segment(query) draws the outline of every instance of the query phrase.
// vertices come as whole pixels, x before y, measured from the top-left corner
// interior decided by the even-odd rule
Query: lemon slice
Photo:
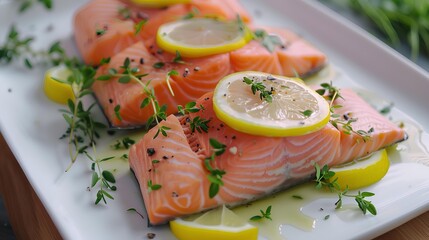
[[[330,116],[329,105],[325,99],[307,86],[301,80],[278,76],[273,76],[266,73],[249,71],[235,73],[227,76],[219,82],[214,92],[213,103],[213,107],[217,117],[231,127],[239,131],[254,135],[271,136],[295,136],[304,135],[321,129],[328,123]],[[263,85],[266,91],[271,92],[272,102],[260,98],[260,91],[252,92],[250,85],[242,81],[249,78],[254,84]]]
[[[190,0],[131,0],[133,3],[147,7],[163,7],[176,4],[189,3],[192,1]]]
[[[54,79],[66,80],[71,74],[71,71],[65,66],[61,65],[51,68],[46,71],[44,81],[44,91],[47,97],[51,100],[57,103],[62,104],[66,104],[69,99],[75,99],[71,85],[64,83],[59,82]]]
[[[255,240],[258,238],[258,229],[254,226],[248,223],[239,217],[233,212],[226,207],[224,206],[207,212],[195,219],[185,219],[179,218],[170,222],[170,228],[174,235],[180,240],[202,240],[200,239],[209,240],[240,240],[238,239]]]
[[[344,189],[348,186],[350,190],[362,188],[373,184],[377,182],[383,178],[386,174],[389,168],[390,164],[386,150],[382,149],[374,153],[367,157],[362,158],[343,165],[333,167],[329,170],[336,172],[334,178],[338,178],[337,181],[341,188]]]
[[[248,43],[252,38],[252,36],[247,28],[242,29],[238,22],[229,22],[221,21],[209,18],[192,18],[194,19],[181,20],[165,24],[158,29],[157,36],[157,44],[166,51],[172,53],[179,51],[182,56],[187,57],[199,57],[228,52],[242,47]]]

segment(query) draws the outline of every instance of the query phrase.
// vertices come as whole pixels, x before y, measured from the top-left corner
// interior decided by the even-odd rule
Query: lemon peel
[[[381,180],[385,176],[389,169],[390,163],[386,150],[383,149],[373,153],[369,156],[353,161],[349,163],[333,167],[329,170],[335,172],[335,177],[341,189],[345,189],[347,186],[349,190],[357,189],[369,186]]]
[[[229,126],[239,131],[254,135],[280,137],[305,135],[320,130],[328,123],[330,116],[329,104],[325,99],[298,79],[289,78],[281,76],[276,76],[261,72],[247,71],[232,74],[225,77],[219,82],[214,92],[213,101],[213,108],[216,115],[219,119]],[[257,83],[263,84],[271,93],[271,102],[261,99],[259,92],[253,93],[250,86],[243,82],[244,77],[250,79]]]
[[[45,74],[44,81],[44,92],[47,97],[52,101],[61,104],[67,104],[68,99],[74,100],[75,98],[71,85],[57,81],[56,79],[66,80],[71,74],[71,71],[65,66],[61,65],[59,66],[53,67],[47,70]]]
[[[179,218],[170,222],[170,228],[174,235],[180,240],[220,240],[218,239],[227,240],[235,240],[239,239],[254,240],[258,239],[258,228],[250,224],[238,216],[233,212],[223,205],[223,206],[209,211],[196,218],[185,219]]]
[[[234,21],[230,22],[223,21],[210,18],[194,18],[192,19],[181,20],[165,24],[159,27],[156,38],[158,46],[166,51],[174,54],[177,50],[184,57],[189,57],[194,58],[229,52],[242,47],[248,43],[253,38],[249,30],[241,28],[239,23]]]

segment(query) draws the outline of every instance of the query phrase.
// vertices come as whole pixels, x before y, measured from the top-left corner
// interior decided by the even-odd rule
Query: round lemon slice
[[[330,116],[329,105],[325,99],[298,79],[294,79],[280,76],[274,76],[266,73],[249,71],[235,73],[227,76],[219,82],[214,92],[213,103],[213,107],[216,114],[219,119],[231,127],[239,131],[254,135],[271,136],[281,137],[286,136],[295,136],[304,135],[321,129],[328,123]],[[253,92],[251,88],[256,88],[260,89]],[[263,97],[264,93],[268,97]]]
[[[75,99],[71,85],[57,81],[54,79],[65,80],[71,75],[71,71],[65,66],[61,65],[51,68],[46,71],[44,81],[44,91],[47,97],[51,100],[57,103],[62,104],[66,104],[69,99]]]
[[[168,52],[173,53],[179,52],[183,57],[200,57],[228,52],[242,47],[248,43],[252,38],[252,36],[247,28],[242,28],[238,22],[229,22],[221,21],[209,18],[192,18],[194,19],[180,20],[162,25],[158,30],[157,35],[157,44],[163,49]]]
[[[258,229],[239,217],[233,212],[223,205],[222,207],[209,211],[200,216],[195,219],[190,218],[186,219],[179,218],[170,222],[170,228],[174,235],[180,240],[202,240],[200,239],[209,240],[235,240],[239,239],[254,240],[258,239]]]
[[[332,167],[331,170],[335,172],[334,180],[337,177],[337,182],[342,189],[348,188],[350,190],[362,188],[373,184],[377,182],[383,178],[386,174],[389,168],[390,164],[387,153],[385,149],[375,152],[367,157],[362,158],[343,165]]]

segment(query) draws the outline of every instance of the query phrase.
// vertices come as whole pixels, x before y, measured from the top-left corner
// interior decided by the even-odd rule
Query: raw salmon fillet
[[[237,13],[246,23],[251,21],[250,15],[241,6],[237,0],[194,0],[188,4],[178,4],[164,8],[147,8],[130,4],[129,1],[111,0],[92,0],[76,12],[74,19],[74,35],[76,44],[83,59],[86,64],[98,65],[103,58],[112,57],[126,48],[139,41],[143,41],[148,44],[152,43],[158,28],[162,24],[180,19],[190,13],[194,13],[195,17],[215,16],[221,19],[232,20],[237,19]],[[147,20],[139,34],[135,35],[135,25],[143,20]],[[121,9],[130,13],[128,14],[121,14]]]
[[[348,135],[329,124],[321,130],[307,135],[281,138],[254,136],[236,131],[218,119],[212,109],[212,93],[207,93],[197,101],[197,106],[203,105],[205,110],[182,117],[171,115],[159,125],[169,127],[166,137],[161,135],[154,139],[159,126],[153,128],[136,144],[130,149],[129,156],[130,166],[138,180],[148,215],[151,224],[161,224],[171,219],[209,209],[224,204],[232,206],[251,201],[310,179],[314,171],[314,163],[332,166],[359,158],[404,139],[405,132],[382,116],[351,90],[342,90],[343,100],[338,98],[337,103],[344,106],[336,112],[342,116],[352,116],[358,120],[352,124],[352,128],[366,130],[373,128],[370,140],[364,142],[357,134]],[[204,159],[211,155],[209,141],[211,137],[228,146],[222,155],[216,157],[212,167],[226,172],[222,179],[224,183],[219,192],[213,199],[208,196],[210,183],[207,177],[209,173],[204,166]],[[191,131],[189,120],[198,116],[210,120],[208,132]],[[159,190],[148,191],[148,181],[162,186]]]
[[[149,75],[141,80],[145,83],[151,81],[150,85],[154,90],[156,96],[161,105],[167,104],[169,114],[177,112],[177,105],[184,105],[190,101],[194,101],[204,94],[213,90],[220,79],[233,72],[249,70],[267,72],[273,74],[282,74],[289,76],[305,74],[323,66],[326,60],[325,55],[291,32],[286,30],[273,28],[266,28],[267,32],[280,36],[286,47],[276,47],[275,51],[271,53],[257,41],[252,41],[241,49],[227,53],[198,58],[183,58],[185,64],[173,63],[175,56],[159,49],[155,43],[147,45],[142,42],[138,42],[116,54],[112,59],[109,65],[101,67],[98,71],[98,75],[107,74],[110,68],[119,69],[126,58],[131,58],[133,67],[139,68],[141,73],[148,73]],[[140,104],[146,97],[141,86],[137,84],[120,84],[117,78],[106,82],[95,81],[93,88],[95,95],[111,125],[117,127],[131,127],[144,125],[153,112],[150,107],[140,108]],[[166,80],[167,73],[172,70],[176,70],[180,74],[172,77],[170,81],[175,96],[169,92]],[[114,108],[119,104],[122,122],[116,117]],[[152,66],[159,61],[165,64],[163,68],[157,69]]]

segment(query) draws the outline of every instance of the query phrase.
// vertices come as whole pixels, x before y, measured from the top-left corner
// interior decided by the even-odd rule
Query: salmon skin
[[[277,46],[273,52],[269,52],[265,47],[255,40],[240,49],[227,53],[197,58],[183,58],[184,63],[173,63],[174,55],[163,51],[157,47],[156,43],[151,43],[148,48],[144,42],[138,42],[116,54],[111,60],[109,64],[101,67],[97,71],[98,75],[108,74],[110,69],[120,69],[126,57],[131,59],[131,67],[138,68],[140,73],[148,73],[146,77],[142,78],[142,82],[146,84],[150,81],[150,87],[154,89],[155,95],[161,105],[167,104],[167,114],[177,113],[177,106],[186,104],[187,102],[194,101],[207,92],[213,91],[219,80],[231,73],[239,71],[259,71],[288,76],[303,75],[323,66],[326,61],[325,55],[295,34],[285,29],[269,28],[260,28],[280,37],[285,46]],[[118,82],[118,78],[114,78],[106,82],[96,81],[93,86],[93,90],[97,99],[112,127],[121,128],[128,128],[144,125],[153,112],[150,107],[140,108],[141,101],[147,97],[139,84],[123,84]],[[180,74],[171,76],[170,83],[174,96],[169,90],[166,79],[167,75],[173,69]],[[120,115],[122,119],[116,118],[115,108],[120,105]],[[158,63],[163,63],[163,67],[153,67]]]
[[[129,156],[130,165],[139,183],[145,206],[151,224],[161,224],[175,218],[207,210],[223,204],[233,206],[252,201],[310,179],[314,172],[314,163],[332,166],[348,162],[366,155],[402,140],[405,138],[405,132],[381,115],[351,90],[346,89],[341,92],[343,99],[337,99],[335,103],[344,106],[335,111],[342,116],[352,116],[358,120],[352,123],[353,129],[370,130],[370,140],[362,141],[362,136],[353,133],[349,135],[329,124],[319,131],[302,136],[288,137],[272,137],[254,136],[234,130],[217,118],[213,111],[212,100],[212,93],[207,93],[197,101],[197,106],[202,105],[205,110],[180,117],[172,115],[151,130],[136,144],[130,149]],[[212,154],[209,139],[215,139],[227,147],[222,155],[215,157],[212,168],[226,171],[222,178],[224,184],[214,198],[209,197],[210,183],[204,160]],[[191,131],[190,120],[198,117],[210,120],[208,132]],[[160,125],[170,128],[165,136],[160,134],[154,139]],[[148,185],[161,185],[159,190],[149,190]]]

